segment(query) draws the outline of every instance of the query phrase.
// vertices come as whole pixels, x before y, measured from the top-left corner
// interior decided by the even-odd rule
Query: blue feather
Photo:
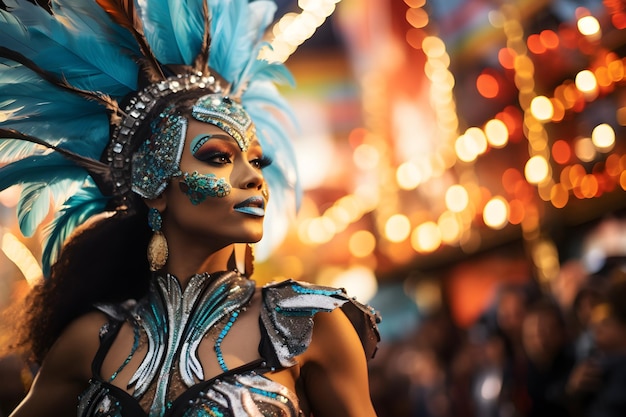
[[[0,191],[19,183],[24,186],[17,210],[20,229],[25,236],[31,236],[47,216],[52,203],[61,204],[73,193],[72,183],[79,183],[85,180],[86,172],[69,161],[57,154],[52,153],[47,155],[31,156],[12,163],[0,168]]]
[[[41,223],[48,215],[51,203],[50,189],[44,184],[28,183],[23,189],[17,207],[17,211],[19,226],[22,233],[27,237],[31,237]]]
[[[37,155],[28,157],[8,164],[0,168],[0,191],[16,184],[21,184],[31,182],[37,182],[41,183],[59,178],[80,178],[81,175],[85,176],[86,172],[69,160],[56,153],[51,153],[44,155]]]
[[[35,62],[38,66],[67,79],[71,84],[79,88],[105,91],[112,95],[122,95],[136,88],[136,75],[127,68],[136,68],[137,64],[131,56],[121,53],[118,45],[111,43],[105,39],[92,36],[88,27],[71,27],[68,20],[64,21],[49,14],[42,8],[27,2],[20,2],[9,12],[0,10],[0,44],[10,49],[16,50]],[[25,25],[28,29],[24,30]]]
[[[209,65],[231,84],[231,96],[241,99],[255,124],[264,150],[275,162],[264,171],[272,192],[272,216],[282,216],[292,197],[299,206],[301,191],[293,149],[285,126],[298,124],[288,104],[274,84],[294,84],[294,79],[283,64],[258,59],[259,50],[267,45],[263,38],[277,8],[273,1],[223,0],[142,0],[136,2],[138,15],[142,21],[146,39],[157,59],[163,64],[192,65],[202,46],[205,22],[202,10],[205,1],[209,10],[211,37]],[[53,15],[25,0],[4,0],[12,12],[0,11],[0,45],[18,52],[45,70],[79,89],[97,91],[118,101],[137,89],[142,54],[135,38],[126,28],[114,23],[108,14],[93,0],[51,0]],[[50,209],[58,209],[57,215],[47,227],[43,258],[44,274],[48,275],[51,262],[55,261],[63,243],[76,227],[92,216],[103,212],[108,201],[97,188],[85,170],[59,155],[28,142],[0,138],[0,163],[8,163],[0,169],[0,190],[20,183],[24,188],[18,211],[19,224],[30,235],[48,218]],[[42,75],[6,58],[0,58],[0,128],[16,130],[91,159],[98,159],[109,140],[109,121],[106,111],[100,102],[88,100],[42,79]]]
[[[202,35],[202,2],[197,0],[189,2],[163,0],[156,2],[144,2],[138,11],[146,24],[152,29],[146,33],[146,38],[158,60],[165,64],[178,64],[183,63],[190,66],[198,52]]]
[[[44,248],[42,258],[42,267],[44,276],[49,276],[50,269],[50,265],[55,262],[63,244],[77,227],[93,216],[104,212],[108,199],[104,197],[93,183],[91,183],[78,190],[66,203],[61,209],[55,218],[44,230],[45,237],[43,244]]]

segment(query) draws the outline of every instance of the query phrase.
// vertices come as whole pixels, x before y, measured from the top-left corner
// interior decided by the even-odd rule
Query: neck
[[[234,245],[229,245],[214,252],[207,256],[195,257],[190,254],[178,254],[174,251],[170,251],[170,255],[163,271],[178,278],[178,279],[184,287],[191,277],[196,274],[205,272],[212,273],[225,270],[230,269],[229,261],[233,253]]]

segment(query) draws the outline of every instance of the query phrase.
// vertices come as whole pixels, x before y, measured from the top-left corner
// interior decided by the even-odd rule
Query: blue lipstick
[[[234,206],[234,210],[245,214],[249,214],[254,216],[263,217],[265,214],[265,201],[263,198],[255,196],[256,197],[251,197],[241,202]]]

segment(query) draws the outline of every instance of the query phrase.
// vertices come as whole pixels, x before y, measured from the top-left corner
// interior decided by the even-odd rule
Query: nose
[[[241,164],[241,168],[238,173],[238,181],[234,182],[235,184],[239,184],[239,187],[243,189],[262,189],[264,178],[260,170],[259,170],[246,161],[244,164]]]

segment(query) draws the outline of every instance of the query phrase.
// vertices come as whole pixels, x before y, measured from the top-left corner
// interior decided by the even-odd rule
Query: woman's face
[[[254,243],[261,239],[263,232],[263,222],[267,200],[267,191],[261,170],[271,162],[264,157],[259,142],[254,138],[246,152],[241,150],[237,142],[219,127],[190,118],[180,165],[183,176],[172,178],[162,197],[166,199],[166,207],[163,213],[163,230],[169,240],[171,235],[180,231],[186,239],[197,239],[198,244],[207,245],[216,250],[233,243]]]

